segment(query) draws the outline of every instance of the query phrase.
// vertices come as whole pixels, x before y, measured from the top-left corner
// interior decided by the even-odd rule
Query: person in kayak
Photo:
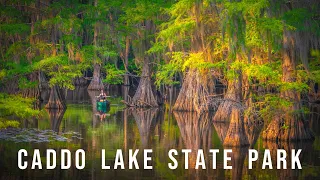
[[[101,89],[101,93],[99,94],[99,98],[105,100],[107,96],[106,97],[106,93],[104,93],[103,89]]]

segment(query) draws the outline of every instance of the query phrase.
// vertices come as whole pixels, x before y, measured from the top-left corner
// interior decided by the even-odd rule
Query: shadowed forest
[[[127,122],[128,112],[134,118],[139,130],[142,146],[147,146],[149,134],[154,134],[155,119],[173,117],[181,134],[183,143],[190,149],[209,149],[212,143],[211,132],[213,126],[223,146],[237,148],[234,153],[235,163],[244,161],[243,148],[253,148],[260,134],[265,143],[274,149],[282,147],[289,149],[294,146],[291,142],[312,141],[317,139],[309,121],[319,114],[320,96],[320,1],[316,0],[170,0],[116,0],[16,0],[12,1],[0,0],[0,129],[17,128],[25,127],[23,121],[27,119],[31,121],[43,118],[44,111],[48,113],[52,123],[50,129],[59,132],[61,121],[71,102],[70,98],[78,102],[86,95],[90,101],[85,102],[92,105],[92,128],[98,127],[106,115],[97,113],[96,97],[103,88],[111,100],[110,112],[115,110],[112,104],[121,104],[122,120]],[[235,169],[232,177],[236,177],[239,172]],[[118,92],[118,96],[114,97],[114,92]]]

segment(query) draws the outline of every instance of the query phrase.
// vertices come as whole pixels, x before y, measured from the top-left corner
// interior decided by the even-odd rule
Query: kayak
[[[97,98],[97,111],[106,112],[110,105],[110,104],[108,100],[104,99]]]

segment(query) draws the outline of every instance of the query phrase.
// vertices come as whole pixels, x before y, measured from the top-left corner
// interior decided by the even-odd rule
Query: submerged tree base
[[[149,64],[147,60],[145,60],[142,72],[142,75],[140,80],[139,85],[135,94],[133,98],[127,102],[125,103],[129,106],[142,107],[157,107],[159,106],[157,101],[154,95],[152,88],[150,73]]]
[[[262,136],[264,140],[277,142],[280,141],[295,141],[314,140],[314,137],[315,138],[313,133],[309,127],[308,122],[306,122],[300,119],[296,119],[295,117],[288,118],[290,119],[285,120],[281,118],[278,118],[274,120],[270,123],[265,131],[263,131]]]
[[[181,89],[179,95],[173,108],[173,110],[178,111],[195,111],[199,113],[203,111],[208,111],[213,110],[213,109],[209,101],[209,96],[214,86],[213,79],[209,77],[206,75],[201,75],[199,71],[195,69],[193,70],[189,70],[189,72],[187,73],[185,78]]]

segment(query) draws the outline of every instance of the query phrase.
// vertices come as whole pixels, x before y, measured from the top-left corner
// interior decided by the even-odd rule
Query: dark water
[[[262,141],[260,135],[263,125],[245,125],[245,130],[251,146],[244,148],[233,148],[232,159],[228,164],[233,166],[232,170],[223,170],[223,143],[229,124],[225,123],[211,123],[212,114],[204,114],[199,117],[193,113],[171,112],[169,103],[158,109],[125,109],[120,102],[120,98],[112,98],[110,110],[106,113],[96,111],[96,103],[90,99],[96,95],[93,91],[89,93],[84,89],[67,92],[68,108],[64,111],[51,111],[43,110],[41,120],[31,119],[21,121],[21,128],[34,128],[40,131],[45,130],[51,130],[62,136],[66,136],[67,141],[50,140],[49,142],[24,142],[0,141],[0,179],[126,179],[228,179],[320,179],[320,148],[319,115],[313,114],[310,118],[311,126],[316,136],[315,142],[291,143],[269,143]],[[276,149],[284,149],[288,152],[299,148],[303,150],[300,156],[303,170],[290,170],[290,159],[288,159],[288,170],[276,170]],[[76,170],[72,155],[72,167],[68,170],[61,170],[59,166],[60,162],[59,150],[68,149],[73,153],[80,148],[86,150],[86,167],[82,170]],[[209,153],[205,154],[206,170],[195,170],[196,154],[191,152],[189,159],[189,169],[184,170],[184,158],[180,149],[190,149],[194,152],[200,148],[206,152],[210,149],[219,149],[220,151],[217,156],[217,170],[212,170],[212,157]],[[125,170],[101,170],[101,149],[106,149],[106,165],[113,165],[116,149],[122,149],[124,156]],[[57,168],[53,170],[46,170],[45,149],[57,149]],[[28,150],[29,154],[28,158],[29,166],[27,170],[19,170],[17,164],[17,151],[22,148]],[[33,149],[41,149],[43,170],[31,170],[32,155]],[[137,157],[140,169],[128,169],[128,149],[141,149]],[[153,170],[143,170],[143,149],[153,149],[152,158]],[[177,157],[179,165],[176,170],[169,170],[168,165],[169,160],[167,152],[171,149],[177,149],[179,153]],[[270,149],[274,170],[261,170],[264,149]],[[248,148],[253,148],[259,150],[259,160],[253,164],[253,170],[248,170]],[[120,97],[122,90],[117,88],[112,94]],[[80,136],[73,137],[72,133],[76,133]],[[316,108],[314,111],[320,112]]]

